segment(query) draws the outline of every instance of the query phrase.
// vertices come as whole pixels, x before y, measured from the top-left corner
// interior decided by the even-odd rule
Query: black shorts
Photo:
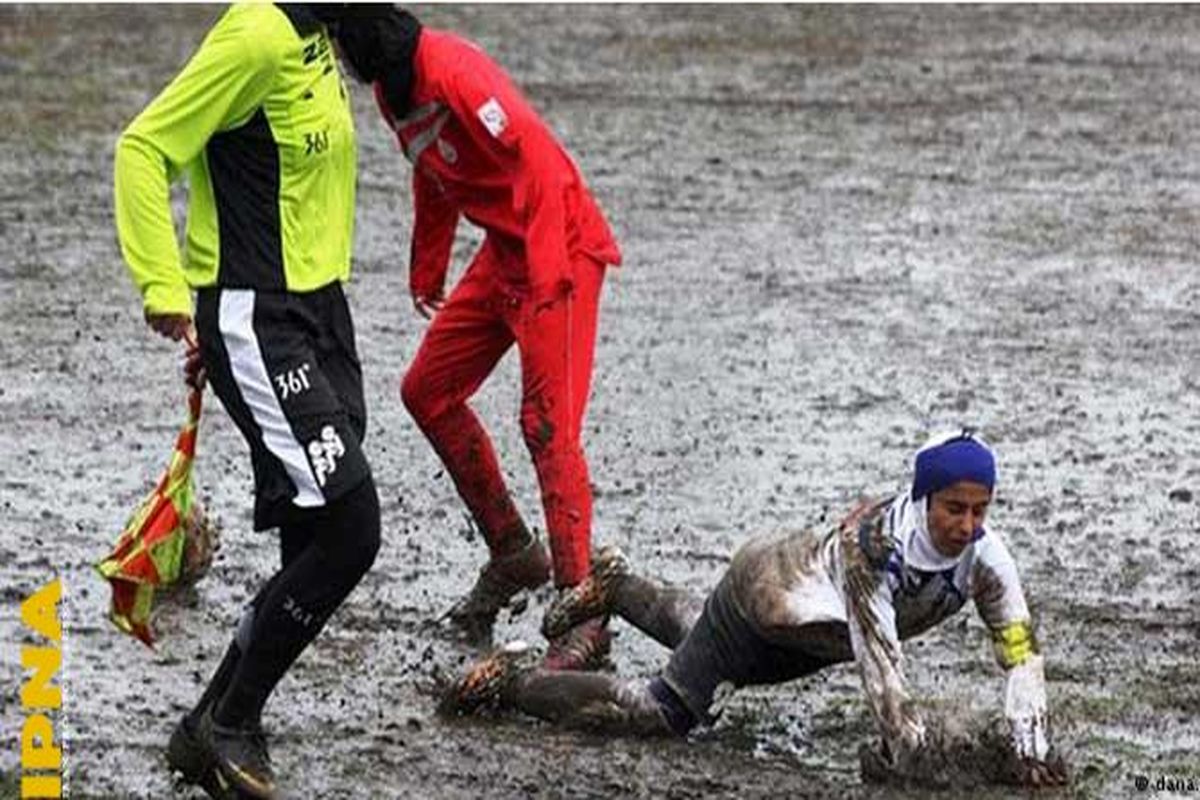
[[[254,524],[256,531],[278,526],[307,509],[319,508],[352,490],[371,474],[361,448],[366,422],[361,370],[355,347],[353,325],[340,283],[307,293],[270,292],[245,289],[211,288],[198,291],[196,323],[204,366],[211,386],[250,446],[255,483]]]
[[[754,628],[733,597],[733,585],[728,571],[705,602],[704,610],[684,640],[676,647],[662,676],[664,681],[686,706],[698,723],[711,724],[715,719],[710,712],[718,686],[726,682],[736,687],[782,683],[811,674],[835,662],[768,641]]]

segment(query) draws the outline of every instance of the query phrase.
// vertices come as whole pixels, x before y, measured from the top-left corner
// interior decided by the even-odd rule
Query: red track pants
[[[586,576],[590,566],[592,495],[580,434],[590,390],[598,306],[606,266],[584,255],[573,261],[573,290],[553,298],[528,298],[500,279],[502,267],[498,250],[486,241],[427,331],[401,386],[402,400],[445,465],[495,557],[524,545],[527,530],[504,482],[490,438],[467,403],[515,341],[519,352],[522,381],[521,428],[539,480],[557,586],[574,586]]]

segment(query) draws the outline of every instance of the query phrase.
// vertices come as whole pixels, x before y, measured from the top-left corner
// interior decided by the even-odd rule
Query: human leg
[[[501,705],[544,720],[572,727],[579,727],[620,734],[647,735],[664,735],[672,732],[660,704],[650,690],[650,683],[644,680],[629,680],[602,673],[552,671],[536,669],[523,674],[506,687],[500,698]]]
[[[224,771],[238,774],[233,782],[251,793],[269,794],[274,782],[257,724],[264,703],[279,679],[373,562],[379,543],[379,510],[373,482],[361,448],[364,417],[362,405],[342,399],[362,395],[357,367],[334,375],[320,342],[339,333],[332,330],[326,308],[344,300],[337,285],[307,294],[262,293],[243,290],[205,290],[200,293],[197,318],[201,349],[212,387],[249,443],[256,480],[255,528],[282,527],[283,568],[261,589],[239,624],[238,633],[191,718],[200,717],[199,733]],[[230,742],[242,747],[252,764],[228,757]]]
[[[295,525],[313,532],[312,543],[272,579],[265,591],[255,601],[248,631],[239,645],[243,652],[227,690],[215,708],[214,717],[218,723],[234,726],[255,723],[274,687],[365,574],[373,562],[380,543],[378,499],[373,481],[368,478],[360,487],[319,513]]]
[[[538,476],[554,565],[555,584],[560,587],[574,586],[587,575],[590,561],[592,510],[592,495],[587,463],[581,444],[581,431],[590,391],[599,300],[605,267],[584,256],[574,266],[575,283],[572,291],[549,299],[531,298],[524,302],[512,323],[521,359],[522,381],[521,427]]]
[[[211,750],[199,739],[199,728],[202,718],[223,695],[230,685],[243,651],[243,646],[248,644],[255,608],[271,590],[277,577],[312,543],[312,533],[307,527],[285,526],[280,528],[281,570],[261,588],[244,612],[223,657],[200,698],[193,707],[177,724],[170,737],[167,754],[168,767],[180,774],[185,782],[201,785],[213,798],[225,795],[213,772],[215,766]]]
[[[485,245],[430,325],[403,380],[400,393],[405,406],[442,461],[481,532],[493,556],[500,557],[522,548],[529,535],[503,478],[490,438],[468,402],[513,343],[512,334],[499,315],[498,300],[492,291],[494,267],[490,248]]]
[[[543,634],[549,638],[557,637],[584,620],[616,614],[662,644],[673,649],[684,639],[703,609],[704,599],[685,589],[656,582],[633,573],[627,559],[619,549],[611,545],[599,549],[594,556],[590,573],[581,583],[562,593],[547,610],[542,625]]]
[[[517,710],[540,719],[569,726],[599,729],[618,734],[664,734],[672,732],[660,705],[646,682],[623,680],[611,675],[596,673],[552,671],[531,667],[528,663],[526,647],[519,642],[498,649],[472,666],[446,694],[441,705],[443,713],[466,714],[488,705]]]
[[[451,610],[448,618],[472,641],[488,641],[496,615],[517,592],[546,583],[550,568],[545,549],[528,530],[517,509],[504,480],[490,438],[467,402],[512,344],[513,336],[501,317],[500,298],[494,291],[494,252],[487,243],[433,321],[403,381],[401,398],[441,459],[487,543],[491,556],[468,595]]]
[[[809,653],[796,647],[785,647],[767,640],[743,612],[735,597],[735,584],[740,576],[731,567],[706,600],[701,615],[674,652],[661,677],[699,724],[711,724],[715,718],[712,708],[719,685],[726,684],[736,688],[749,685],[767,685],[783,683],[815,672],[835,662]]]

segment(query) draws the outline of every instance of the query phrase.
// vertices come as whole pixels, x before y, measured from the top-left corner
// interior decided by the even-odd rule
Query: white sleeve
[[[1029,623],[1030,615],[1014,560],[1003,540],[996,533],[990,532],[976,544],[976,555],[973,567],[972,593],[978,612],[994,635],[1003,628],[1017,622]],[[1003,666],[1007,667],[1001,654],[997,653]]]
[[[896,627],[892,594],[882,570],[872,569],[855,544],[842,539],[848,626],[851,643],[867,700],[893,756],[901,751],[919,748],[924,742],[924,726],[911,701],[903,670],[903,659]]]
[[[1044,675],[1044,664],[1032,627],[1030,615],[1013,558],[1003,540],[990,533],[978,554],[973,579],[973,593],[977,608],[991,632],[996,659],[1007,672],[1004,713],[1010,724],[1014,751],[1023,758],[1045,760],[1049,749],[1046,718],[1047,704]]]

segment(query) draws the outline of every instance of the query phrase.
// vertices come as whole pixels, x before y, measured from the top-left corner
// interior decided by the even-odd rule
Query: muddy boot
[[[470,667],[465,675],[447,690],[439,704],[439,711],[446,715],[464,715],[473,713],[484,706],[495,702],[500,696],[504,688],[520,674],[531,667],[529,646],[523,641],[514,641],[505,644]]]
[[[278,789],[266,744],[265,735],[261,727],[257,725],[245,727],[227,727],[215,722],[210,711],[205,712],[199,727],[199,737],[201,742],[211,753],[215,767],[213,771],[220,789],[228,793],[220,797],[245,797],[260,800],[279,800],[282,796]]]
[[[603,665],[611,647],[612,634],[607,628],[607,617],[586,620],[563,634],[550,640],[550,644],[542,664],[543,669],[550,671],[587,670],[597,669]]]
[[[458,602],[447,614],[449,620],[470,643],[477,644],[490,642],[492,629],[497,615],[520,591],[537,588],[549,580],[551,569],[550,560],[545,548],[537,538],[532,538],[522,548],[510,554],[492,559],[483,567],[476,582],[467,597]]]
[[[590,574],[578,585],[563,590],[546,611],[542,623],[542,633],[548,639],[559,637],[580,623],[593,618],[611,615],[615,609],[615,588],[621,579],[629,575],[631,571],[628,560],[618,546],[609,545],[598,550],[593,557]]]
[[[169,768],[179,775],[180,783],[198,786],[213,800],[239,800],[244,796],[226,786],[218,778],[213,754],[200,738],[186,714],[176,726],[170,737],[166,757]]]

